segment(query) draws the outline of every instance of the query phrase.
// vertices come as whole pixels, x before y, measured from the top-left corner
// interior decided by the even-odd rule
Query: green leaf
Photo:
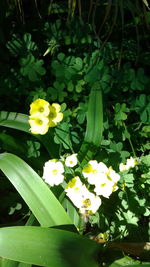
[[[99,87],[99,83],[95,83],[92,88],[92,90],[90,94],[89,99],[87,115],[87,125],[85,137],[85,142],[87,142],[97,146],[97,147],[100,145],[102,137],[103,127],[103,113],[102,96],[102,92],[100,88]]]
[[[68,267],[72,266],[77,267],[86,267],[88,262],[88,266],[93,267],[98,267],[98,263],[96,262],[96,258],[100,245],[93,241],[82,236],[78,234],[67,231],[55,229],[50,229],[41,227],[27,226],[24,227],[20,226],[21,227],[9,227],[0,229],[0,256],[6,258],[22,262],[36,265],[45,266],[57,267],[59,266],[64,267]]]
[[[13,261],[8,259],[2,258],[2,260],[0,264],[1,267],[30,267],[33,265],[25,263],[20,263],[16,261]]]
[[[30,116],[19,113],[13,112],[1,111],[0,114],[0,126],[3,126],[15,129],[25,131],[23,132],[28,132],[29,134],[29,125],[28,121],[29,117]]]
[[[95,153],[97,149],[100,145],[102,139],[103,127],[103,109],[102,96],[102,92],[100,88],[99,87],[99,83],[94,83],[89,98],[88,108],[87,115],[87,124],[84,142],[83,143],[80,149],[79,154],[79,160],[81,164],[82,165],[86,164],[88,159],[89,158]]]
[[[72,220],[74,224],[77,228],[78,230],[79,228],[80,224],[79,226],[81,220],[82,220],[73,204],[66,198],[63,200],[63,206],[67,212],[69,216]]]
[[[31,265],[29,264],[24,263],[20,263],[16,261],[14,261],[4,258],[2,258],[2,262],[0,262],[0,266],[3,267],[31,267]],[[35,221],[36,221],[36,219],[33,214],[31,214],[27,222],[26,221],[26,226],[30,226],[34,225]]]
[[[18,139],[16,143],[16,138],[15,138],[10,135],[4,133],[0,133],[0,143],[2,148],[7,151],[15,153],[15,154],[19,154],[24,155],[26,151],[26,147],[25,144],[21,144],[23,143],[19,140]]]
[[[150,153],[149,155],[143,156],[141,160],[142,162],[143,163],[148,166],[150,166]]]
[[[56,225],[67,224],[72,224],[71,220],[59,202],[51,191],[48,187],[35,171],[26,163],[18,157],[12,154],[6,153],[2,153],[4,154],[0,154],[0,167],[1,169],[20,194],[31,210],[41,225],[47,227]]]
[[[40,78],[40,76],[44,75],[46,72],[45,68],[42,66],[44,63],[44,61],[42,60],[35,60],[34,56],[31,54],[27,54],[29,55],[25,58],[21,58],[20,62],[21,66],[21,67],[20,71],[23,76],[28,76],[29,80],[32,81],[38,81]]]
[[[58,126],[55,130],[55,135],[54,140],[56,143],[57,144],[61,144],[63,145],[65,149],[69,149],[71,148],[72,150],[72,145],[70,137],[71,134],[70,131],[71,124],[70,124],[66,122],[62,122],[59,127]]]
[[[79,57],[78,56],[75,60],[75,63],[73,67],[74,68],[78,71],[80,71],[83,67],[83,63],[81,58]]]
[[[0,264],[1,267],[18,267],[18,262],[17,261],[13,261],[8,259],[2,258]]]
[[[141,261],[135,260],[127,256],[124,257],[113,262],[113,263],[108,266],[111,267],[125,267],[123,266],[132,267],[140,267],[138,266],[148,267],[149,263],[148,262],[142,263],[139,262]]]

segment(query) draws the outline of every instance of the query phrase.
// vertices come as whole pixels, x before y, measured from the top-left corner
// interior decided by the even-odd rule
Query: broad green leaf
[[[148,267],[150,263],[146,262],[143,262],[143,263],[137,260],[132,259],[131,257],[126,256],[122,258],[115,261],[111,264],[110,263],[109,267],[126,267],[124,266],[131,267],[140,267],[138,266]]]
[[[30,267],[33,265],[26,263],[24,263],[20,262],[20,263],[16,261],[11,260],[4,258],[3,257],[0,263],[0,266],[3,267]]]
[[[0,265],[2,267],[18,267],[18,264],[20,264],[16,261],[8,260],[10,259],[1,258]]]
[[[0,229],[0,256],[6,258],[21,262],[43,266],[60,267],[71,267],[69,266],[78,267],[86,267],[87,265],[91,267],[98,267],[96,260],[97,255],[100,245],[93,241],[82,236],[78,234],[67,231],[62,230],[45,228],[41,227],[27,226],[21,226],[17,227],[9,227]]]
[[[8,153],[0,154],[0,168],[8,178],[20,194],[31,210],[41,225],[47,227],[64,224],[72,224],[71,220],[59,202],[49,188],[39,176],[28,164],[18,157],[12,154]]]
[[[14,261],[4,258],[3,257],[0,263],[0,266],[3,267],[31,267],[31,265],[29,264],[24,263],[20,263],[16,261]],[[36,220],[37,223],[36,219],[33,214],[31,214],[27,222],[26,221],[26,226],[30,226],[35,225],[37,224],[34,224]]]
[[[102,96],[102,92],[100,88],[99,87],[99,83],[95,83],[92,88],[89,98],[88,108],[87,115],[87,124],[85,138],[79,152],[79,162],[80,160],[82,166],[87,163],[88,159],[89,158],[96,153],[97,148],[99,147],[101,142],[103,130],[103,109]]]
[[[85,142],[92,143],[93,145],[100,146],[101,138],[102,138],[103,126],[103,113],[102,96],[102,92],[100,88],[99,89],[98,84],[94,83],[96,84],[92,87],[92,90],[89,97],[88,109],[87,116],[87,125],[85,137]]]
[[[26,132],[30,134],[32,134],[31,133],[29,129],[30,127],[28,122],[29,116],[24,114],[13,112],[0,111],[0,126],[2,126],[18,130]],[[51,157],[54,158],[57,156],[58,147],[57,144],[54,143],[53,138],[53,131],[50,129],[48,133],[46,135],[42,136],[38,135],[34,135],[44,146],[48,152]]]

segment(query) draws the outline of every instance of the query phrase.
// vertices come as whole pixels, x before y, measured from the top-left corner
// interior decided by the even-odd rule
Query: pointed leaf
[[[31,210],[41,225],[47,227],[57,225],[66,224],[70,224],[72,223],[69,217],[59,202],[51,191],[48,187],[35,171],[26,163],[18,157],[12,154],[8,153],[0,154],[0,168],[8,178],[20,194]]]
[[[103,130],[103,109],[102,96],[102,92],[100,88],[99,87],[99,83],[95,83],[92,88],[89,98],[88,108],[87,117],[87,124],[85,138],[83,143],[81,146],[79,153],[79,160],[81,164],[81,166],[84,166],[91,158],[96,152],[98,147],[99,147],[101,142]]]

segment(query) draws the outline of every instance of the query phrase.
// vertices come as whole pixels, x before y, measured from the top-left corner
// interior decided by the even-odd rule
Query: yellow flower
[[[59,104],[55,103],[53,103],[50,107],[50,112],[48,117],[49,119],[49,127],[53,127],[57,125],[57,123],[61,121],[63,118],[63,113],[60,112],[61,108],[61,106]]]
[[[42,99],[38,99],[34,101],[33,101],[30,106],[30,115],[33,115],[37,113],[40,115],[48,116],[50,112],[50,104],[46,101]]]
[[[42,115],[38,116],[40,115],[37,113],[31,116],[29,116],[29,123],[31,127],[30,130],[33,134],[39,134],[43,135],[46,134],[49,128],[49,122],[48,118]]]

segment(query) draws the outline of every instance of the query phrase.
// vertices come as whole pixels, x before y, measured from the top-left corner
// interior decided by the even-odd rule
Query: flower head
[[[120,172],[122,172],[127,170],[126,165],[122,163],[120,163],[119,168]]]
[[[60,122],[63,118],[63,113],[60,112],[61,108],[61,106],[59,104],[55,103],[54,103],[50,106],[49,121],[49,127],[53,127],[56,126],[58,122]]]
[[[33,115],[37,113],[40,115],[48,116],[50,112],[50,104],[46,101],[42,99],[38,99],[34,101],[33,101],[30,106],[30,115]]]
[[[29,123],[31,127],[30,130],[33,134],[44,134],[48,131],[49,127],[53,127],[57,125],[57,123],[61,121],[63,118],[63,113],[59,112],[61,108],[59,104],[53,103],[51,106],[46,100],[40,99],[36,99],[38,100],[33,101],[30,106],[30,110]]]
[[[101,204],[101,200],[98,196],[94,196],[96,195],[92,193],[86,188],[85,188],[82,196],[81,207],[80,206],[79,212],[84,215],[84,214],[87,215],[91,215],[95,213],[99,208]]]
[[[84,215],[87,215],[94,214],[98,209],[101,204],[101,201],[99,197],[94,195],[93,193],[89,192],[85,185],[83,185],[79,177],[74,177],[68,184],[65,190],[67,194],[67,195],[76,207],[79,208],[79,212]]]
[[[68,167],[74,167],[77,163],[77,154],[73,154],[71,155],[67,157],[66,156],[65,165]]]
[[[113,170],[112,167],[109,167],[108,172],[106,174],[108,179],[114,183],[117,183],[119,181],[120,177],[120,175]]]
[[[49,122],[48,118],[43,115],[38,115],[40,114],[36,113],[33,115],[29,116],[29,123],[31,127],[30,130],[33,134],[39,134],[43,135],[46,134],[49,128]]]
[[[94,191],[96,194],[97,195],[101,195],[107,198],[110,198],[108,197],[112,194],[113,190],[113,184],[109,182],[104,182],[106,183],[100,184],[98,186],[98,184],[95,186]]]
[[[126,164],[121,163],[119,166],[119,169],[122,173],[124,171],[128,171],[129,169],[134,167],[138,164],[138,160],[132,157],[131,157],[128,159],[127,160]]]
[[[104,163],[99,163],[95,160],[92,160],[88,162],[87,166],[84,167],[82,171],[83,176],[89,180],[87,181],[91,184],[96,184],[99,180],[102,175],[103,174],[105,173],[103,172],[108,170],[108,169]]]
[[[132,158],[134,157],[129,157],[131,158],[127,159],[127,164],[126,162],[127,169],[129,169],[135,167],[138,163],[137,159]]]
[[[55,160],[49,160],[49,161],[45,163],[44,167],[43,178],[47,184],[48,183],[51,186],[58,185],[62,183],[64,179],[64,174],[63,176],[64,170],[63,164],[59,161]]]

